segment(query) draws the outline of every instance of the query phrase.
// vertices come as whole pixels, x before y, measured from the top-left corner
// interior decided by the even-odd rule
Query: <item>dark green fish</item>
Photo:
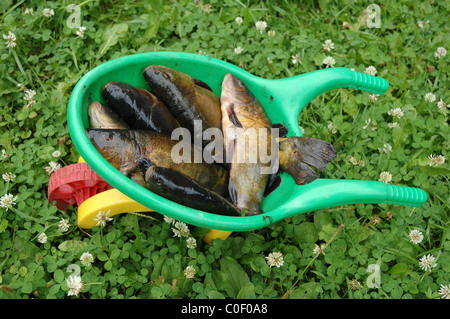
[[[134,129],[143,130],[152,130],[166,135],[171,136],[173,130],[180,127],[178,122],[169,111],[165,105],[155,96],[150,92],[144,89],[134,87],[126,83],[113,81],[105,84],[102,89],[102,95],[109,107],[122,119]]]
[[[237,207],[218,194],[212,191],[207,189],[188,176],[175,170],[169,168],[156,166],[148,160],[140,160],[140,167],[144,174],[144,178],[147,188],[151,191],[163,197],[185,206],[212,213],[225,215],[236,216],[240,215]]]
[[[186,74],[164,66],[156,65],[151,65],[144,70],[143,75],[151,90],[167,107],[179,122],[181,126],[189,130],[193,138],[203,142],[204,147],[209,142],[202,139],[202,132],[209,128],[219,128],[221,119],[220,100],[218,96],[212,92],[208,85],[201,81],[195,79]],[[194,121],[200,120],[203,128],[197,132],[194,131]]]

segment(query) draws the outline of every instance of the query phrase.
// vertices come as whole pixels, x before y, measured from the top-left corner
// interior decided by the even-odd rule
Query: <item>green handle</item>
[[[377,204],[382,203],[409,206],[419,207],[427,200],[427,196],[426,192],[418,188],[386,184],[382,182],[374,181],[348,180],[319,179],[309,184],[296,188],[294,185],[294,190],[283,206],[278,208],[279,212],[285,211],[292,215],[319,209],[323,209],[337,206],[353,204]],[[286,214],[283,218],[289,217]],[[273,214],[278,216],[278,213]]]
[[[385,79],[354,71],[348,68],[329,68],[306,73],[288,78],[273,80],[263,80],[258,83],[258,86],[262,86],[272,92],[276,93],[276,100],[284,102],[276,104],[273,116],[288,119],[286,124],[291,131],[291,135],[301,135],[297,122],[298,117],[303,108],[313,100],[320,95],[331,90],[339,88],[352,88],[365,91],[376,94],[384,94],[390,85]],[[278,111],[282,113],[277,115]]]

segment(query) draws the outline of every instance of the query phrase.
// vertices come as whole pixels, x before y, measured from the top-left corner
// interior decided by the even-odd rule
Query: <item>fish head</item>
[[[90,127],[96,129],[129,129],[129,125],[125,122],[115,113],[107,106],[97,101],[92,101],[88,107],[88,113],[90,121]]]
[[[100,129],[88,129],[87,131],[88,137],[93,145],[102,156],[106,160],[114,167],[126,175],[137,167],[137,159],[140,155],[139,147],[129,134],[131,131],[126,130]]]
[[[102,88],[101,93],[107,104],[121,117],[126,116],[125,112],[127,112],[127,106],[132,104],[136,97],[136,89],[132,86],[126,83],[122,82],[113,81],[105,84]]]
[[[252,102],[253,98],[252,94],[244,83],[237,77],[231,73],[227,73],[224,78],[222,85],[222,97],[228,98],[232,103],[237,104],[247,104]]]
[[[168,100],[181,100],[192,93],[194,85],[191,77],[186,74],[162,65],[149,65],[143,72],[145,79],[151,88],[163,101]]]

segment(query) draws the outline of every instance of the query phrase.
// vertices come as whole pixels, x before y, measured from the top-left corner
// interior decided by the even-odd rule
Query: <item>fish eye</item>
[[[109,142],[110,141],[112,141],[113,137],[111,134],[108,134],[105,136],[105,140]]]
[[[172,74],[167,72],[165,72],[164,75],[165,78],[170,80],[172,78]]]
[[[237,82],[240,87],[244,88],[245,86],[245,85],[241,80],[237,80],[239,81]]]

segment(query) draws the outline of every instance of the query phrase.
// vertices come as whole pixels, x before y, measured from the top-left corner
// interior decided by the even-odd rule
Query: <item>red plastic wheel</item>
[[[52,174],[50,177],[48,188],[48,198],[50,202],[56,201],[57,208],[61,210],[67,210],[69,205],[80,205],[87,199],[103,191],[113,188],[85,163],[76,163],[61,168]]]

